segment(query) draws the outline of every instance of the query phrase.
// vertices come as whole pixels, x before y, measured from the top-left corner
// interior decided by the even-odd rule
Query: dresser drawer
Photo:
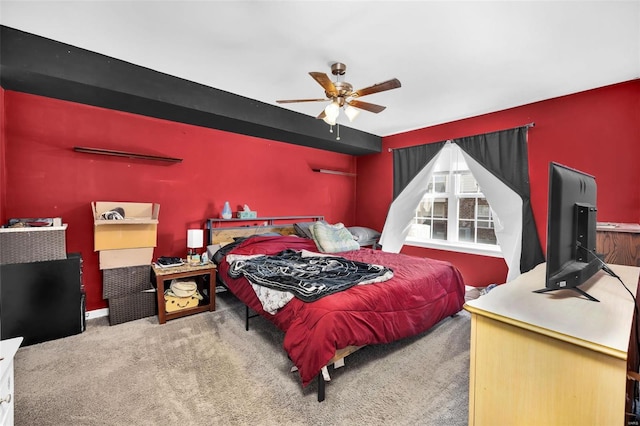
[[[13,416],[14,390],[13,385],[14,381],[13,368],[13,361],[12,359],[7,369],[7,370],[0,380],[0,425],[5,426],[13,425]]]
[[[0,426],[14,426],[14,401],[15,397],[14,390],[14,356],[22,341],[22,337],[0,341],[0,372]]]

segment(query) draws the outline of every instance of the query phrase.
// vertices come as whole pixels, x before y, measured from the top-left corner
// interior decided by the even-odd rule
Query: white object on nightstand
[[[11,339],[0,341],[0,375],[0,426],[14,426],[14,357],[23,340],[22,336]]]

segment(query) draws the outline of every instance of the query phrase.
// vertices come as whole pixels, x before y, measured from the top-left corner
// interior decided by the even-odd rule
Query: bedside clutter
[[[94,222],[94,250],[99,251],[100,265],[103,276],[103,298],[109,302],[109,325],[114,325],[156,315],[156,293],[151,281],[151,265],[154,249],[157,244],[157,229],[160,204],[129,202],[93,202],[92,207]]]

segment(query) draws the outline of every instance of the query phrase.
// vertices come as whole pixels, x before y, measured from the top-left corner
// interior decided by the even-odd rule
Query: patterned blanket
[[[233,279],[243,275],[253,284],[263,286],[277,290],[290,292],[298,298],[306,302],[312,302],[330,294],[345,290],[355,285],[360,284],[385,281],[393,277],[391,269],[378,265],[374,265],[346,259],[341,257],[324,255],[316,256],[293,250],[288,249],[274,255],[261,255],[232,261],[228,273]]]

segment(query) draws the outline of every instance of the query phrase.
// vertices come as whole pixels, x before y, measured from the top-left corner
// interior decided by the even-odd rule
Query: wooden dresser
[[[601,302],[592,302],[567,289],[538,295],[532,291],[544,288],[546,264],[542,264],[509,283],[496,287],[487,294],[465,304],[465,309],[472,314],[470,360],[469,425],[626,425],[625,404],[627,389],[627,357],[634,314],[633,299],[619,281],[601,271],[580,287]],[[631,292],[636,293],[640,272],[640,267],[611,265],[611,269],[620,276]]]
[[[597,252],[603,254],[605,263],[635,266],[640,266],[640,224],[624,223],[598,223],[596,241],[596,248]]]

